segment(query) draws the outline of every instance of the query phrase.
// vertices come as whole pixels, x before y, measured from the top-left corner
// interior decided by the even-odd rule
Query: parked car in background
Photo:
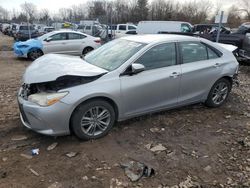
[[[41,28],[39,32],[40,36],[41,35],[54,31],[55,31],[55,28],[50,26],[46,26],[42,28]]]
[[[62,30],[58,31],[54,31],[41,36],[36,39],[32,39],[24,42],[16,42],[14,45],[14,51],[17,56],[22,57],[26,57],[32,60],[34,60],[41,56],[45,54],[52,53],[64,54],[75,55],[85,55],[89,52],[101,46],[101,42],[100,38],[90,36],[86,34],[79,32],[67,30]]]
[[[130,24],[117,24],[119,25],[115,25],[109,26],[109,30],[108,33],[110,38],[119,38],[124,36],[127,32],[132,31],[136,31],[137,27],[136,25]]]
[[[33,26],[29,25],[19,25],[17,29],[17,31],[15,35],[14,36],[14,40],[19,41],[25,41],[31,38],[35,38],[39,36],[38,30],[36,30]]]
[[[1,26],[1,31],[3,34],[5,30],[9,27],[10,27],[10,24],[6,23],[2,23]]]
[[[191,24],[187,22],[173,21],[140,21],[138,24],[136,32],[138,33],[136,34],[155,34],[163,32],[180,32],[191,33],[193,29]]]
[[[216,24],[197,24],[193,26],[193,33],[198,34],[210,34],[217,33],[218,29],[219,26]],[[231,30],[230,29],[223,26],[221,26],[221,28],[220,33],[225,34],[230,34],[231,32]]]
[[[27,68],[23,77],[23,83],[18,95],[18,100],[23,124],[28,128],[40,133],[48,135],[64,135],[72,132],[80,138],[86,140],[99,138],[107,134],[111,129],[116,121],[120,121],[145,114],[186,105],[203,102],[209,107],[219,107],[225,102],[231,90],[234,78],[238,71],[238,63],[231,51],[205,39],[178,35],[162,35],[142,35],[120,38],[107,43],[85,56],[84,60],[79,58],[52,54],[46,55],[36,60]]]

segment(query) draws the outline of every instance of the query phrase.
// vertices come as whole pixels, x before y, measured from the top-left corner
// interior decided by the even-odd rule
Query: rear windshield
[[[28,29],[33,30],[34,30],[34,27],[32,26],[20,26],[21,27],[18,29],[22,30],[30,30]]]

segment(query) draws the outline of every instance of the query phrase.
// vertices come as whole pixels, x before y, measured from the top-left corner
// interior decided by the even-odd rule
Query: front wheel
[[[32,60],[33,61],[42,56],[43,54],[43,52],[41,50],[37,49],[33,50],[28,53],[28,58]]]
[[[205,103],[207,107],[218,107],[222,105],[226,100],[231,90],[232,85],[228,79],[223,78],[219,80],[213,85],[213,86],[210,91],[207,99]]]
[[[77,108],[72,116],[72,122],[71,120],[72,129],[76,136],[81,139],[83,140],[87,140],[100,138],[106,135],[110,130],[113,126],[115,122],[115,112],[113,106],[107,102],[103,100],[95,100],[93,101],[87,102],[82,104]]]

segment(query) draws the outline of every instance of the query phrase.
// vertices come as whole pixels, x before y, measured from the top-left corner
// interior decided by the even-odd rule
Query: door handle
[[[177,72],[172,72],[170,76],[171,78],[175,78],[179,76],[181,74]]]
[[[219,63],[215,63],[213,66],[216,68],[220,67],[220,64]]]

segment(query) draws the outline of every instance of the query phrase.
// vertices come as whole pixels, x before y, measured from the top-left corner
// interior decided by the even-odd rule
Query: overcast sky
[[[11,10],[14,8],[15,9],[20,10],[20,4],[24,3],[25,1],[34,3],[37,7],[39,9],[47,8],[48,9],[52,12],[56,12],[59,8],[66,7],[71,7],[69,6],[76,4],[85,3],[89,0],[0,0],[0,6],[2,6],[4,8]],[[237,0],[211,0],[209,1],[215,5],[219,3],[220,3],[223,5],[223,9],[226,9],[232,5],[237,3]],[[178,0],[179,2],[192,1],[194,0]],[[200,1],[205,1],[203,0],[196,0],[197,2]],[[148,0],[150,1],[152,0]]]

